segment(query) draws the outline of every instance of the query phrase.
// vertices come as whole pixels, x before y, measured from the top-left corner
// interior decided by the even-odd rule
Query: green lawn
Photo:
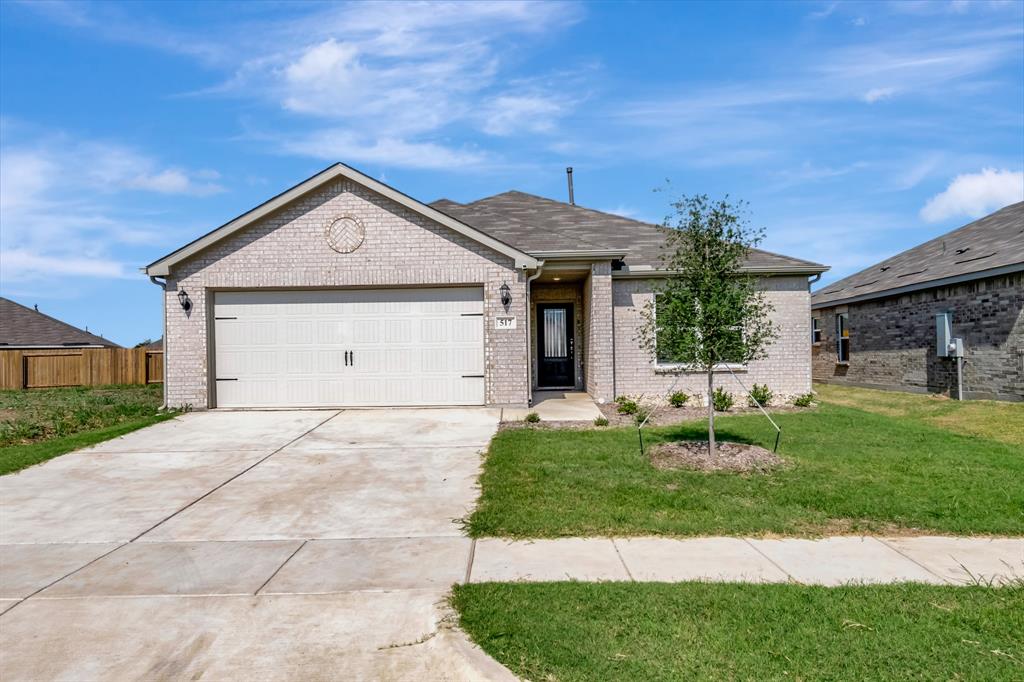
[[[615,583],[564,583],[528,584],[483,583],[456,586],[452,602],[460,614],[461,626],[485,651],[519,675],[532,680],[822,680],[1024,680],[1024,588],[950,587],[913,584],[827,588],[794,585]]]
[[[823,404],[815,410],[777,414],[783,433],[779,452],[791,465],[768,475],[655,470],[638,452],[635,428],[577,431],[515,429],[500,432],[492,442],[483,472],[481,502],[468,523],[473,536],[549,537],[584,536],[762,534],[811,535],[867,531],[894,532],[904,529],[929,533],[1024,535],[1024,439],[1014,441],[1024,419],[1024,404],[955,404],[929,397],[825,387]],[[719,438],[773,446],[774,433],[761,415],[752,414],[717,418]],[[706,438],[703,422],[646,430],[645,442]],[[923,404],[891,414],[878,411],[873,398]],[[834,393],[865,406],[876,412],[840,404]],[[1003,428],[994,428],[987,405],[998,412]]]
[[[0,475],[10,473],[76,449],[100,442],[172,417],[174,413],[158,413],[162,398],[162,387],[158,385],[136,386],[81,387],[12,391],[0,391]]]

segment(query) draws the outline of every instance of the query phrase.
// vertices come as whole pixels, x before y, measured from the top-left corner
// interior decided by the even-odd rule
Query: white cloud
[[[304,136],[283,141],[282,145],[285,151],[333,161],[340,159],[351,160],[368,163],[391,164],[409,168],[455,170],[463,167],[478,166],[485,160],[485,155],[477,151],[456,149],[429,142],[409,142],[401,139],[385,137],[365,139],[346,129],[321,129]]]
[[[986,168],[978,173],[958,175],[944,191],[931,198],[920,211],[921,217],[928,222],[935,222],[957,217],[978,218],[1010,204],[1024,200],[1024,172]]]
[[[542,133],[551,132],[555,127],[558,117],[565,113],[566,106],[560,102],[566,102],[565,96],[559,99],[543,95],[503,95],[494,99],[487,107],[483,127],[484,132],[492,135],[505,136],[524,131]]]
[[[864,94],[863,99],[868,103],[872,103],[892,97],[897,92],[896,88],[890,87],[884,87],[882,88],[873,88],[869,90]]]
[[[191,172],[161,165],[157,160],[124,145],[76,139],[64,134],[42,135],[19,128],[5,131],[5,140],[18,139],[17,143],[0,146],[0,277],[5,285],[12,282],[45,280],[55,275],[100,278],[134,277],[133,269],[114,255],[129,247],[160,243],[167,226],[153,225],[147,214],[118,207],[122,199],[133,193],[184,194],[200,195],[224,191],[215,181],[220,176],[213,170]]]

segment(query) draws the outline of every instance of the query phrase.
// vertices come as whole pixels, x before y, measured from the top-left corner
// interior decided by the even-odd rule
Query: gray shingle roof
[[[642,266],[658,267],[661,263],[661,248],[669,232],[668,228],[517,191],[510,191],[466,204],[459,204],[443,198],[430,206],[530,254],[548,251],[599,250],[620,250],[626,254],[624,261],[629,267]],[[805,268],[809,271],[825,271],[826,266],[761,250],[753,250],[748,259],[746,266],[761,268]]]
[[[967,277],[999,268],[1019,266],[1024,270],[1024,202],[1019,202],[901,253],[852,275],[824,287],[812,295],[812,305],[817,307],[850,299],[864,300],[879,297],[906,287],[921,288],[929,283],[950,278]]]
[[[119,345],[104,338],[73,326],[8,299],[0,297],[0,348],[51,347],[91,345],[117,348]]]

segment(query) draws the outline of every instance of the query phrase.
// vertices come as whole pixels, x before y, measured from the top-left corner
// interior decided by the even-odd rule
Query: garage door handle
[[[483,378],[486,376],[483,374],[474,374],[470,375],[462,375],[462,378]]]
[[[238,381],[238,378],[217,378],[216,381]]]
[[[349,351],[349,356],[350,366],[354,366],[354,351]]]

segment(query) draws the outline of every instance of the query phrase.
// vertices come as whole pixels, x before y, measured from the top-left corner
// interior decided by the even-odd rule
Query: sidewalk
[[[1024,580],[1024,539],[939,537],[902,537],[898,538],[841,536],[816,540],[798,539],[751,539],[728,537],[681,539],[653,538],[607,539],[595,538],[513,541],[491,538],[477,539],[467,575],[468,582],[509,581],[642,581],[673,582],[697,580],[728,582],[791,582],[832,586],[850,583],[879,583],[909,581],[939,584],[964,585],[979,581],[1000,584],[1013,579]]]

